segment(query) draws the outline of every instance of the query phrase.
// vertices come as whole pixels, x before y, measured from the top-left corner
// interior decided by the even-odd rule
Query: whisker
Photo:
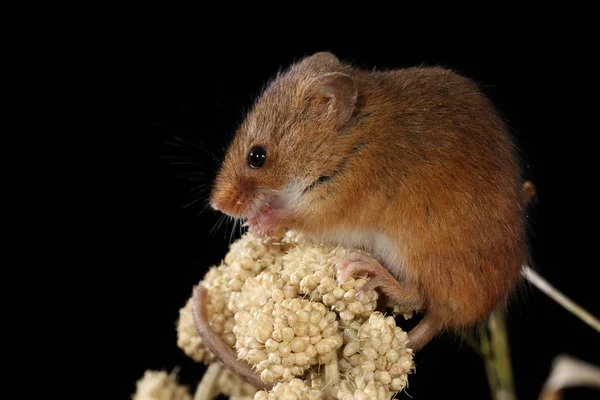
[[[206,194],[209,192],[210,188],[208,187],[203,187],[205,188],[200,188],[192,190],[191,192],[194,197],[198,197],[207,198],[209,201],[209,196]]]
[[[215,223],[209,232],[211,234],[212,234],[216,227],[218,223],[221,219],[222,218],[224,217],[222,216],[220,216],[218,220]]]
[[[190,189],[191,191],[195,191],[202,192],[206,191],[211,188],[210,184],[208,183],[202,183]]]
[[[209,209],[211,208],[210,204],[208,201],[203,208],[196,216],[197,217],[204,213],[205,212]]]
[[[222,228],[223,224],[225,224],[225,228],[228,228],[227,227],[227,215],[224,215],[225,218],[222,219],[220,225],[219,223],[219,227],[216,229],[221,229],[221,226]],[[224,229],[226,230],[228,229]]]
[[[174,155],[169,155],[165,156],[160,156],[161,159],[181,159],[194,160],[194,158],[190,156]]]
[[[222,229],[220,228],[224,225],[222,224],[226,224],[227,220],[226,216],[227,217],[226,215],[225,218],[222,219],[221,222],[218,227],[217,230]]]
[[[226,216],[224,224],[225,229],[224,230],[224,234],[223,238],[226,239],[227,237],[227,227],[230,217],[228,216]]]
[[[231,230],[229,243],[231,246],[231,244],[233,240],[235,230],[237,223],[238,220],[237,219],[233,219],[233,225]]]
[[[175,140],[188,145],[213,157],[214,160],[218,162],[218,158],[216,154],[211,150],[208,148],[204,148],[200,146],[196,143],[188,141],[176,136],[177,137],[174,137]]]
[[[205,177],[209,175],[205,172],[201,171],[191,171],[187,172],[187,171],[185,172],[181,172],[176,174],[177,177],[183,178],[189,175],[192,176],[201,176]]]
[[[231,246],[231,242],[233,239],[233,227],[235,223],[235,218],[231,217],[230,216],[227,220],[228,225],[230,225],[232,229],[231,228],[231,232],[229,235],[229,243]],[[227,227],[225,227],[225,233],[227,236]]]
[[[217,137],[217,142],[220,146],[220,148],[224,151],[226,151],[227,146],[219,139]]]
[[[187,162],[172,162],[171,165],[193,165],[201,167],[205,167],[205,165],[194,162],[189,162],[185,161]]]
[[[170,131],[180,132],[184,129],[182,128],[177,128],[170,126],[165,123],[156,121],[154,121],[153,120],[152,125],[169,130]]]
[[[192,201],[184,206],[182,207],[185,208],[186,208],[194,204],[203,199],[203,197],[200,197],[196,198]]]
[[[199,146],[201,145],[198,144],[184,139],[179,136],[174,136],[173,139],[179,142],[187,145],[197,149],[201,151],[205,151],[205,149]]]
[[[170,145],[176,147],[182,148],[188,150],[192,150],[194,149],[190,146],[172,142],[165,142],[165,144]]]
[[[223,222],[225,218],[225,214],[222,214],[218,220],[210,231],[210,232],[208,233],[213,234],[214,231],[216,234],[216,230],[218,230]]]

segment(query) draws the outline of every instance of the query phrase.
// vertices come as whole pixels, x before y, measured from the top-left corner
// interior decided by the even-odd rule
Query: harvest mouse
[[[423,311],[425,315],[421,322],[409,332],[409,346],[417,352],[439,332],[470,327],[482,320],[497,306],[506,302],[519,279],[521,267],[528,258],[525,226],[523,189],[516,149],[505,126],[490,102],[473,81],[441,67],[424,67],[385,71],[369,71],[354,68],[341,62],[331,53],[318,53],[299,62],[273,80],[258,100],[239,129],[228,151],[213,188],[210,204],[214,209],[243,220],[256,232],[267,236],[282,227],[294,229],[325,243],[368,250],[375,258],[357,252],[340,262],[342,279],[355,275],[368,275],[370,279],[360,292],[376,289],[404,309]],[[201,288],[196,290],[195,317],[198,329],[206,344],[226,364],[258,387],[267,387],[211,330],[202,304],[207,292]]]

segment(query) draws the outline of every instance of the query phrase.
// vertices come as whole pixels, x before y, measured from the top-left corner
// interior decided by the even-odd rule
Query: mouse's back
[[[376,137],[382,146],[368,158],[386,160],[386,165],[375,166],[371,174],[381,178],[370,190],[381,190],[386,201],[381,201],[378,223],[397,248],[398,269],[391,272],[401,279],[409,279],[421,286],[428,300],[427,308],[440,316],[446,326],[468,325],[482,317],[507,298],[519,278],[520,270],[527,257],[521,178],[517,152],[507,129],[491,103],[472,81],[443,68],[412,68],[403,70],[362,75],[367,87],[365,107],[370,123],[364,123],[368,128],[362,135]]]

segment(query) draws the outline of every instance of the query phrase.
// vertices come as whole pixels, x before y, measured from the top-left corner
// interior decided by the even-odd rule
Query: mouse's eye
[[[266,161],[266,149],[261,146],[255,146],[249,151],[248,156],[248,163],[251,168],[257,169],[262,167]]]

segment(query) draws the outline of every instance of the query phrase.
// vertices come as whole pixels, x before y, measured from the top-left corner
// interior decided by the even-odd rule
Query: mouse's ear
[[[319,65],[329,64],[336,65],[340,63],[337,57],[331,53],[327,52],[318,52],[301,60],[300,65],[305,66],[309,66],[314,64]]]
[[[357,88],[353,78],[349,75],[342,73],[337,72],[333,73],[328,73],[318,78],[310,100],[311,108],[323,116],[337,119],[338,124],[341,126],[349,120],[353,113],[358,95]]]

